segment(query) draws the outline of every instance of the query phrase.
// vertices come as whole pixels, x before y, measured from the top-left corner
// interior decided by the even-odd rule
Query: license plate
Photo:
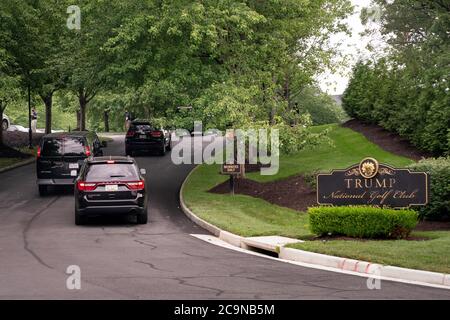
[[[79,169],[79,164],[77,163],[69,163],[69,169]]]
[[[148,137],[145,135],[140,135],[140,139],[145,139]]]
[[[118,185],[106,185],[105,187],[105,191],[110,192],[114,191],[118,191]]]

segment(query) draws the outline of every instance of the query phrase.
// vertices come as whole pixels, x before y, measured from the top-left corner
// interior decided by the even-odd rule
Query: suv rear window
[[[153,130],[153,126],[152,126],[149,124],[133,124],[130,129],[134,131],[148,131]]]
[[[45,157],[60,156],[64,155],[73,156],[81,156],[85,154],[85,142],[84,138],[80,137],[66,137],[64,138],[49,138],[44,140],[41,153]]]
[[[66,137],[64,141],[64,155],[73,156],[77,156],[84,155],[85,153],[85,139],[81,137]]]
[[[57,156],[61,156],[63,151],[62,148],[62,140],[60,139],[45,139],[43,142],[41,154],[45,157]]]
[[[88,171],[86,175],[85,181],[88,182],[119,181],[134,181],[139,179],[139,177],[136,166],[134,164],[124,163],[118,163],[114,164],[93,164],[89,166]]]

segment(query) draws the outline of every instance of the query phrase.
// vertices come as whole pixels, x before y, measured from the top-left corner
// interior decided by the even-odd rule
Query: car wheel
[[[2,123],[2,130],[5,131],[8,129],[8,122],[7,120],[3,120]]]
[[[170,151],[171,151],[172,147],[172,141],[170,138],[168,143],[167,150]]]
[[[39,190],[39,195],[42,197],[47,195],[48,193],[48,189],[46,185],[40,185],[38,186]]]
[[[126,150],[125,154],[126,152],[126,156],[132,156],[133,154],[131,150],[127,149]]]
[[[142,214],[138,214],[137,217],[137,224],[147,224],[148,220],[148,216],[147,212],[146,212]]]
[[[75,224],[78,225],[83,225],[85,222],[85,217],[81,215],[78,211],[75,211]]]
[[[166,153],[166,147],[165,142],[163,142],[160,153],[161,156],[164,156]]]

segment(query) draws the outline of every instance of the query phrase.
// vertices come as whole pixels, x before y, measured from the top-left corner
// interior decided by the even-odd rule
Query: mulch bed
[[[3,134],[3,141],[5,145],[12,147],[21,147],[28,146],[29,140],[28,135],[29,134],[25,132],[13,131],[4,131]],[[32,137],[32,141],[33,145],[37,145],[44,134],[42,133],[33,133]]]
[[[286,207],[300,211],[305,211],[307,208],[316,204],[316,192],[309,187],[302,176],[298,175],[283,180],[264,183],[260,183],[249,179],[236,179],[235,188],[235,193],[240,194],[247,195],[263,199],[273,204]],[[229,181],[224,182],[209,190],[209,192],[220,194],[226,194],[230,192],[229,185]]]
[[[450,221],[420,221],[417,226],[416,225],[415,231],[450,231]]]
[[[415,148],[409,141],[395,133],[388,131],[380,126],[373,124],[368,124],[358,120],[352,119],[343,124],[342,126],[353,130],[362,134],[370,141],[385,150],[394,154],[410,158],[414,160],[419,160],[425,157],[429,157],[430,155]]]

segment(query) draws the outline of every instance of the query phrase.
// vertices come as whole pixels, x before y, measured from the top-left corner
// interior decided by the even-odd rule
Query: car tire
[[[172,141],[170,138],[169,140],[167,148],[167,151],[171,151],[172,149]]]
[[[39,195],[42,197],[46,196],[47,194],[48,196],[48,187],[45,185],[39,185],[38,187],[39,191]]]
[[[144,213],[140,214],[138,214],[136,218],[137,224],[147,224],[148,220],[148,214],[146,210]]]
[[[2,130],[5,131],[8,129],[9,125],[8,126],[8,122],[7,120],[3,120],[2,123]]]
[[[166,154],[166,146],[164,141],[163,143],[160,151],[160,155],[163,156]]]
[[[131,150],[127,149],[126,148],[126,153],[125,151],[126,156],[133,156],[133,152]]]
[[[75,211],[75,225],[81,225],[85,224],[85,220],[86,220],[84,216],[83,216],[77,211]]]

